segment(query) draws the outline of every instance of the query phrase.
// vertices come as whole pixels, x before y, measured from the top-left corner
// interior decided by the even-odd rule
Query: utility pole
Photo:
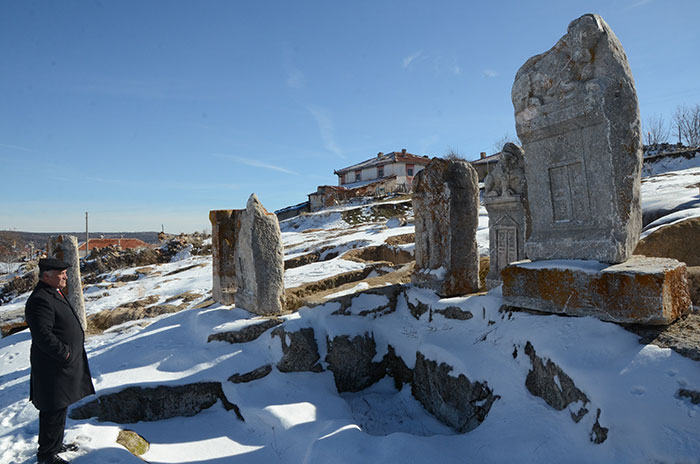
[[[85,257],[87,257],[89,253],[89,243],[88,222],[88,212],[86,212],[85,215],[85,241],[86,245],[85,250]]]

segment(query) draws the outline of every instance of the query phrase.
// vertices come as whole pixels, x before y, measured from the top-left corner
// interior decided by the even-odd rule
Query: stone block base
[[[666,258],[650,258],[642,256],[633,256],[626,262],[614,265],[591,261],[577,260],[523,261],[509,265],[502,272],[504,301],[506,305],[526,308],[539,311],[577,316],[593,316],[605,321],[654,325],[666,325],[690,311],[691,307],[686,266],[677,260]]]

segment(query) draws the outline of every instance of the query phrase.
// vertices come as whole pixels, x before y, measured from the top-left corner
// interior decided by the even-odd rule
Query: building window
[[[360,181],[362,180],[361,175],[361,170],[356,170],[355,173],[355,182]]]
[[[340,184],[342,185],[346,183],[346,179],[345,174],[344,174],[340,176]]]
[[[378,170],[378,177],[380,178],[384,177],[384,171],[383,167],[379,167]]]
[[[412,164],[407,164],[406,167],[406,174],[408,177],[412,177],[414,174],[414,165]]]

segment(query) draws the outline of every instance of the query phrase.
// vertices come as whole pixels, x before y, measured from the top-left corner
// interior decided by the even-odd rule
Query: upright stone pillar
[[[448,297],[477,292],[479,287],[479,258],[476,237],[479,204],[478,195],[478,176],[473,167],[465,161],[450,161],[434,157],[426,168],[416,175],[413,182],[413,205],[415,220],[415,253],[416,261],[412,281],[416,285],[432,289],[442,297]]]
[[[270,315],[279,314],[285,310],[284,276],[284,255],[279,224],[275,213],[268,213],[253,193],[248,200],[246,207],[241,214],[240,225],[238,229],[235,256],[236,265],[235,278],[236,285],[235,304],[251,312],[262,315]]]
[[[600,16],[587,14],[571,22],[567,33],[547,52],[530,58],[517,72],[512,90],[517,134],[523,143],[529,202],[532,218],[532,233],[526,244],[526,255],[533,260],[564,259],[589,259],[607,263],[621,263],[631,255],[639,238],[642,222],[640,196],[640,177],[642,161],[641,125],[634,81],[622,46],[610,28]]]
[[[489,272],[486,278],[486,286],[489,290],[501,284],[501,272],[508,264],[525,259],[525,240],[528,234],[530,218],[527,200],[527,183],[525,178],[523,154],[523,149],[512,143],[507,143],[503,147],[499,161],[493,171],[487,175],[484,181],[484,190],[483,201],[488,212],[489,220],[489,245],[490,257]]]
[[[84,300],[81,281],[80,266],[77,237],[68,235],[59,235],[50,237],[48,248],[49,257],[63,260],[71,265],[67,270],[67,285],[64,292],[66,297],[84,330],[87,326]]]
[[[209,212],[209,217],[212,227],[212,257],[213,279],[213,298],[216,302],[227,305],[234,304],[234,296],[236,292],[235,271],[235,247],[242,210],[214,210]]]

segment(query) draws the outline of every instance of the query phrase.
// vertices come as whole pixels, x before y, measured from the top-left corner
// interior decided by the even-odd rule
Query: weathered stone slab
[[[673,259],[633,256],[623,264],[612,265],[593,261],[560,260],[514,263],[502,270],[504,303],[509,306],[520,307],[551,313],[565,314],[575,316],[593,316],[605,321],[654,325],[669,324],[680,316],[689,312],[691,307],[685,264]]]
[[[284,254],[278,220],[275,214],[267,212],[258,199],[254,193],[249,197],[245,210],[218,210],[210,211],[210,220],[212,224],[213,284],[213,299],[223,304],[232,304],[256,314],[265,315],[274,315],[282,313],[285,309],[284,278]]]
[[[208,215],[212,226],[212,257],[213,279],[213,298],[216,302],[227,305],[234,304],[234,297],[236,292],[235,275],[235,250],[240,220],[243,210],[212,210]]]
[[[630,257],[639,238],[642,222],[640,199],[640,178],[642,159],[641,125],[634,81],[622,46],[610,28],[600,16],[587,14],[571,22],[567,33],[547,52],[530,58],[516,74],[512,94],[518,136],[523,143],[530,210],[532,218],[532,234],[526,243],[526,254],[532,261],[554,259],[590,259],[608,263],[620,263]]]
[[[50,237],[48,247],[50,257],[59,259],[71,264],[67,271],[67,283],[66,287],[63,291],[72,309],[78,318],[84,331],[87,326],[84,298],[83,296],[78,249],[78,242],[77,237],[68,235],[59,235]]]
[[[282,313],[285,309],[284,276],[284,254],[279,225],[276,215],[266,211],[254,193],[248,199],[246,208],[242,213],[236,242],[235,259],[237,268],[235,273],[236,291],[234,299],[236,305],[256,314],[265,315],[273,315]]]
[[[529,207],[527,201],[527,186],[524,169],[523,152],[522,148],[512,143],[507,143],[503,147],[499,161],[493,171],[486,176],[483,200],[489,216],[489,249],[490,255],[489,272],[486,278],[486,288],[490,289],[501,284],[500,271],[510,263],[525,259],[525,240],[528,234],[530,226]]]
[[[416,175],[413,182],[413,204],[415,219],[415,269],[411,279],[414,284],[423,287],[432,289],[441,296],[448,297],[477,292],[479,287],[479,258],[476,240],[476,231],[478,224],[478,181],[476,171],[466,162],[433,158],[428,166]]]

